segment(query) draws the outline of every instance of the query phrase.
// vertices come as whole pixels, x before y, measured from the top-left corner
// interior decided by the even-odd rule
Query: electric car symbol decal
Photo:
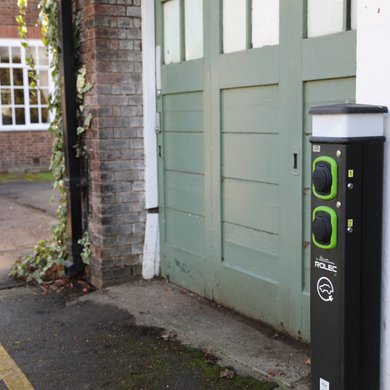
[[[328,302],[332,302],[334,298],[333,299],[334,288],[332,283],[329,279],[325,277],[322,277],[318,280],[317,285],[317,290],[318,294],[323,301]]]

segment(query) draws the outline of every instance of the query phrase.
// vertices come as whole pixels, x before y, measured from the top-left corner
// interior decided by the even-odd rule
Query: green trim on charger
[[[312,168],[312,172],[314,172],[317,164],[320,162],[324,162],[330,165],[331,171],[332,181],[331,190],[329,194],[327,195],[322,195],[316,192],[315,187],[316,186],[312,185],[313,194],[318,198],[324,200],[330,200],[336,197],[338,189],[337,187],[338,179],[338,169],[336,160],[330,157],[326,156],[321,156],[316,158],[313,162]]]
[[[329,250],[335,248],[337,244],[337,215],[335,211],[331,208],[326,206],[319,206],[313,210],[312,219],[313,222],[317,213],[322,212],[329,214],[331,218],[331,222],[332,230],[331,238],[329,244],[326,245],[318,243],[315,238],[313,233],[312,236],[312,240],[314,244],[318,247],[322,249]]]

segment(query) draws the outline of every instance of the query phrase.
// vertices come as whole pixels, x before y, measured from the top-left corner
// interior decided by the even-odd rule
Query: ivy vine
[[[49,108],[52,113],[52,120],[49,127],[49,132],[53,138],[52,152],[50,166],[53,177],[53,187],[59,192],[59,204],[56,214],[59,222],[52,228],[51,238],[46,241],[40,241],[35,247],[32,255],[18,260],[11,271],[12,276],[40,283],[46,280],[64,277],[64,264],[68,256],[66,244],[67,238],[66,228],[67,220],[66,193],[64,183],[65,168],[62,111],[61,106],[61,89],[59,48],[58,35],[58,5],[57,0],[41,0],[39,4],[39,11],[38,24],[41,29],[42,40],[50,54],[50,71],[54,87],[49,96]],[[79,141],[75,147],[79,157],[86,155],[86,149],[82,142],[82,134],[91,126],[92,114],[87,114],[83,121],[84,109],[83,102],[85,93],[91,89],[92,85],[86,81],[86,67],[80,67],[77,77],[77,115],[80,125],[77,130]],[[28,55],[28,31],[26,21],[26,13],[28,5],[28,0],[18,0],[19,13],[16,17],[19,33],[27,52],[27,64],[31,71],[34,75],[34,63],[31,55]],[[89,237],[87,231],[79,242],[83,246],[82,257],[84,263],[88,264],[91,254]],[[75,52],[79,54],[79,32],[80,16],[78,13],[74,19],[75,43]],[[37,83],[33,78],[32,83]]]

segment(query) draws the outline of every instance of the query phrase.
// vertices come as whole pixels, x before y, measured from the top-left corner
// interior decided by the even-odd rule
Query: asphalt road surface
[[[164,334],[164,330],[153,327],[137,326],[131,314],[112,305],[99,304],[88,301],[81,302],[65,296],[53,293],[46,295],[38,288],[21,287],[0,291],[0,343],[28,383],[14,387],[12,380],[19,374],[9,373],[8,381],[0,363],[0,385],[11,390],[93,389],[154,390],[166,389],[189,390],[216,389],[248,389],[271,390],[276,386],[268,381],[262,382],[249,377],[231,376],[232,372],[216,365],[213,357],[202,351],[183,346],[175,338],[174,334]]]

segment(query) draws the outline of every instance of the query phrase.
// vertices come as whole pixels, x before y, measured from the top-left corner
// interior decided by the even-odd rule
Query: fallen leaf
[[[276,369],[271,369],[267,371],[267,375],[271,377],[280,376],[284,376],[287,374],[284,371]]]
[[[200,348],[203,354],[204,354],[208,364],[215,364],[218,360],[218,358],[214,355],[212,353],[209,349],[210,348],[204,347],[202,347]]]
[[[157,339],[163,339],[165,341],[171,340],[176,338],[177,337],[177,333],[173,331],[169,331],[168,333],[161,334],[163,335]]]
[[[221,370],[220,377],[221,378],[231,379],[235,377],[235,373],[234,370],[230,369],[226,369],[222,371]]]

